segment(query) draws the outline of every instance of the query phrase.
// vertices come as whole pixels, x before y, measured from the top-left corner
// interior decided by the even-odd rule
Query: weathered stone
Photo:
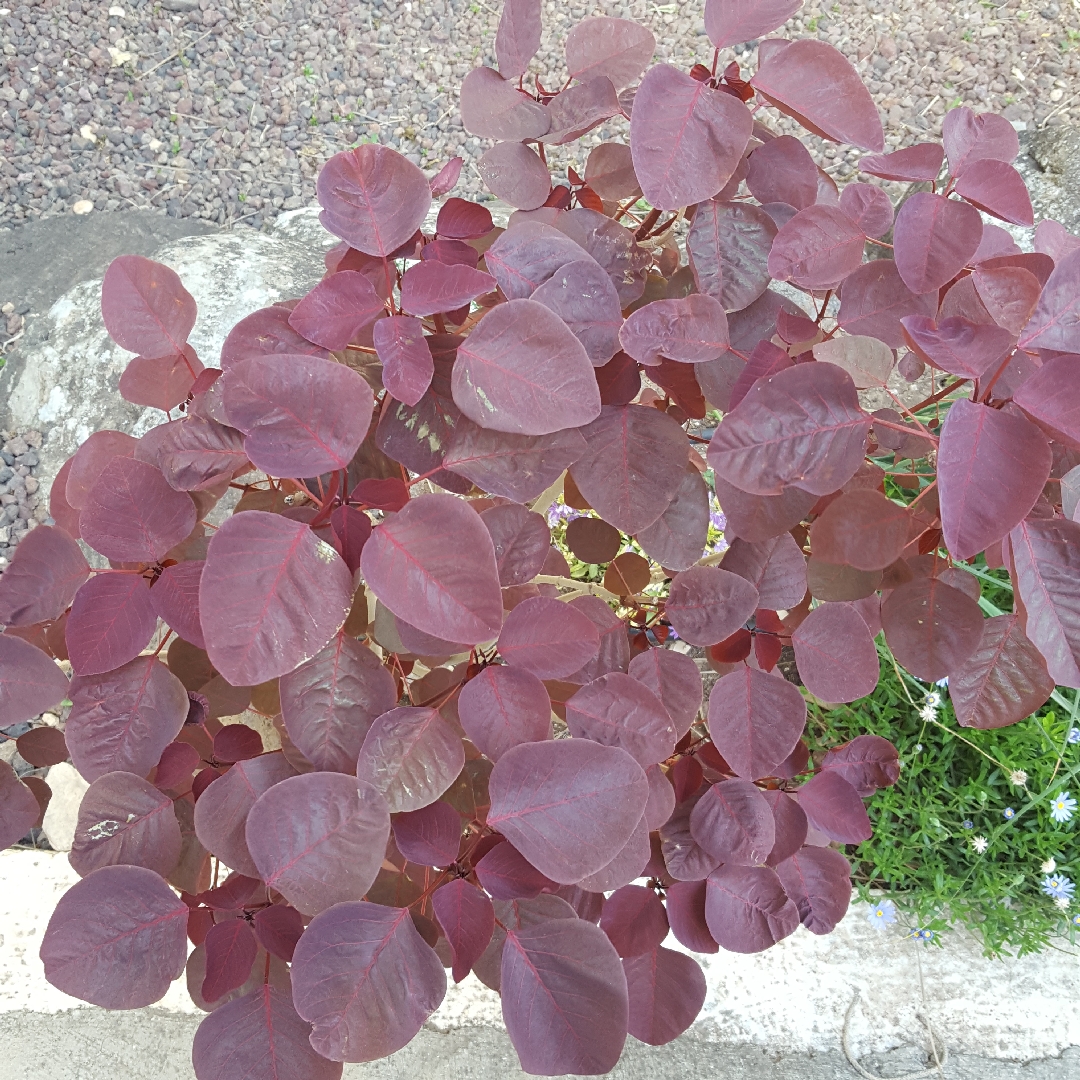
[[[85,792],[89,785],[71,764],[66,762],[50,767],[46,780],[52,792],[52,797],[45,813],[42,828],[51,847],[58,851],[70,851],[76,829],[79,809]]]
[[[1072,233],[1080,233],[1080,125],[1062,125],[1020,135],[1021,153],[1015,164],[1025,181],[1031,197],[1036,225],[1045,218],[1056,220]]]

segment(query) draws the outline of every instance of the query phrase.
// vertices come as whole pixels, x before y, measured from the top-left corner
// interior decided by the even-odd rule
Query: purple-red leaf
[[[477,160],[476,167],[485,184],[491,192],[519,210],[533,210],[543,205],[551,190],[551,179],[547,167],[534,150],[519,141],[498,142]]]
[[[641,190],[634,172],[630,147],[622,143],[604,142],[590,151],[586,164],[584,179],[588,186],[605,201],[615,201],[641,195]],[[478,168],[482,169],[482,165],[478,162]]]
[[[171,799],[141,777],[127,772],[111,772],[98,777],[85,792],[78,813],[78,820],[68,861],[82,878],[101,866],[121,864],[143,866],[165,877],[174,869],[181,852],[181,833]]]
[[[689,1028],[700,1012],[707,993],[706,979],[697,961],[688,955],[658,946],[649,952],[624,960],[623,965],[628,987],[629,1003],[628,1033],[641,1041],[654,1046],[666,1045]]]
[[[709,646],[726,639],[747,621],[759,605],[757,588],[742,577],[725,569],[711,566],[694,566],[674,577],[665,606],[666,616],[680,637],[692,645]]]
[[[489,273],[493,275],[502,291],[509,300],[528,298],[544,282],[566,263],[589,258],[589,254],[581,245],[558,229],[541,221],[529,219],[515,223],[502,234],[485,254],[485,262]]]
[[[763,205],[771,203],[784,203],[801,211],[817,202],[818,176],[817,168],[809,152],[796,137],[784,135],[769,140],[752,152],[747,159],[746,183],[752,195]]]
[[[478,67],[469,71],[462,82],[460,90],[460,109],[463,126],[471,134],[487,139],[520,141],[537,139],[548,132],[551,121],[547,108],[525,93],[519,92],[515,86],[492,68]]]
[[[960,726],[987,729],[1004,727],[1031,716],[1047,701],[1054,688],[1054,681],[1048,673],[1046,661],[1024,631],[1017,614],[1002,614],[986,621],[979,646],[960,669],[950,676],[949,695]]]
[[[935,324],[933,319],[918,315],[907,315],[900,320],[905,340],[923,357],[941,369],[962,378],[975,379],[996,368],[1014,347],[1015,337],[1006,329],[990,324],[978,324],[959,316],[948,317]]]
[[[776,866],[776,872],[787,894],[797,907],[801,923],[812,933],[819,935],[831,933],[846,913],[851,899],[851,868],[847,860],[841,853],[830,848],[806,846]]]
[[[501,585],[505,587],[523,584],[532,580],[541,570],[550,550],[550,530],[542,515],[515,504],[506,504],[483,511],[481,518],[492,537]]]
[[[540,302],[522,299],[497,306],[459,348],[452,376],[453,399],[465,415],[482,427],[525,435],[540,435],[587,424],[600,414],[600,399],[593,368],[584,347],[560,318]]]
[[[938,479],[941,519],[945,543],[953,557],[964,561],[981,552],[1012,530],[1032,509],[1050,474],[1053,454],[1044,434],[1021,415],[990,408],[963,398],[953,404],[945,420],[938,449]],[[1054,393],[1067,393],[1059,380],[1054,386]]]
[[[1075,449],[1080,449],[1080,358],[1074,355],[1055,357],[1045,363],[1021,385],[1013,396],[1014,403],[1019,406],[1053,439]]]
[[[698,206],[686,240],[687,249],[698,290],[715,298],[727,312],[744,310],[764,294],[771,279],[767,265],[770,250],[777,233],[777,226],[764,210],[751,204],[710,200]]]
[[[620,957],[625,958],[637,956],[653,951],[663,942],[668,932],[668,919],[663,904],[652,889],[630,884],[617,890],[607,899],[602,912],[599,925],[611,941]]]
[[[796,13],[801,5],[799,0],[706,0],[704,16],[705,30],[715,48],[722,49],[763,37],[780,27]]]
[[[297,1015],[288,994],[269,984],[262,984],[243,996],[216,1009],[204,1018],[196,1032],[192,1048],[192,1060],[197,1080],[235,1080],[238,1076],[258,1077],[269,1080],[339,1080],[343,1067],[313,1051],[308,1038],[310,1026]]]
[[[584,347],[594,367],[604,366],[619,349],[619,336],[623,321],[619,294],[609,275],[600,265],[591,259],[582,259],[562,266],[533,293],[531,299],[542,304],[558,315]]]
[[[673,751],[677,736],[673,723],[665,708],[649,688],[629,675],[616,671],[607,674],[587,684],[566,702],[566,723],[572,735],[606,745],[618,746],[625,750],[644,768],[666,759]]]
[[[423,325],[419,319],[401,316],[396,316],[378,320],[373,329],[373,343],[383,367],[382,377],[384,385],[392,396],[410,406],[416,405],[430,385],[434,371],[433,359],[423,332]]]
[[[509,665],[524,669],[542,679],[561,679],[577,671],[597,654],[599,647],[599,635],[595,624],[585,615],[558,600],[545,597],[534,597],[525,600],[514,608],[507,617],[498,642],[499,652]]]
[[[954,177],[959,177],[976,161],[989,159],[1008,163],[1013,161],[1019,153],[1019,142],[1017,134],[1011,123],[1002,116],[990,113],[975,114],[969,107],[959,107],[950,110],[944,118],[942,128],[944,147],[949,159],[950,171]]]
[[[671,210],[710,199],[724,187],[739,165],[753,128],[752,116],[740,99],[712,88],[668,64],[657,64],[647,72],[637,89],[631,118],[630,137],[634,169],[646,198],[655,207]]]
[[[507,750],[496,764],[489,781],[491,804],[487,824],[503,833],[539,871],[558,883],[572,884],[604,867],[632,836],[644,812],[649,792],[648,780],[639,765],[623,750],[582,739],[525,743]]]
[[[486,757],[495,762],[508,750],[519,743],[544,741],[551,738],[551,706],[546,688],[537,676],[521,668],[504,666],[488,666],[462,687],[458,697],[458,715],[466,735]]]
[[[319,358],[284,354],[250,359],[233,364],[225,380],[225,406],[231,424],[245,433],[245,453],[257,467],[277,476],[311,476],[347,467],[366,436],[375,402],[370,388],[358,373],[342,364]]]
[[[572,27],[567,37],[565,48],[568,69],[572,77],[581,82],[606,75],[618,90],[631,85],[642,73],[652,58],[655,48],[655,39],[650,31],[635,21],[608,17],[596,17],[583,20]]]
[[[22,723],[37,716],[56,705],[68,695],[68,681],[63,672],[47,654],[29,642],[9,634],[0,634],[0,727]]]
[[[1035,310],[1020,336],[1018,345],[1022,348],[1048,349],[1065,352],[1076,352],[1080,350],[1080,246],[1061,257],[1044,286]]]
[[[453,157],[447,163],[430,182],[431,192],[434,197],[440,197],[446,194],[457,185],[464,160],[460,157]]]
[[[503,841],[487,852],[475,865],[476,878],[494,900],[528,899],[535,898],[544,890],[554,888],[554,883],[529,863],[511,843]]]
[[[541,36],[541,0],[508,0],[504,3],[495,41],[495,48],[499,69],[504,78],[511,79],[521,76],[527,71],[529,63],[539,48]]]
[[[264,752],[262,737],[257,731],[243,723],[226,724],[215,736],[213,742],[213,756],[219,762],[232,763],[257,757]]]
[[[736,409],[724,416],[709,445],[708,462],[718,475],[743,491],[763,495],[778,495],[791,484],[817,495],[831,494],[852,477],[862,463],[871,419],[859,406],[858,396],[849,374],[833,364],[804,362],[755,383]]]
[[[750,866],[764,863],[774,846],[776,838],[773,812],[763,793],[753,784],[743,779],[722,780],[707,789],[690,814],[690,832],[695,841],[714,858],[725,864]]]
[[[296,946],[305,928],[302,914],[293,907],[281,904],[275,905],[255,911],[252,926],[256,938],[261,946],[273,955],[290,963]]]
[[[43,525],[35,528],[24,536],[0,579],[0,625],[22,627],[58,618],[70,604],[78,589],[90,577],[90,569],[78,545],[66,531],[59,527]]]
[[[247,847],[259,871],[259,876],[304,914],[314,915],[342,901],[359,900],[373,883],[381,865],[390,829],[389,813],[385,799],[370,785],[339,773],[310,773],[285,779],[264,792],[249,810],[245,833]]]
[[[208,1002],[216,1001],[225,994],[244,985],[250,975],[258,950],[258,945],[250,925],[243,918],[234,918],[212,925],[203,942],[205,954],[205,974],[201,990],[202,998]]]
[[[73,765],[87,781],[91,783],[106,773],[120,771],[145,776],[158,761],[165,747],[177,737],[187,717],[189,701],[184,685],[168,668],[153,656],[139,656],[115,670],[98,675],[75,677],[70,685],[69,696],[73,703],[66,725],[65,734]]]
[[[415,264],[406,271],[401,280],[401,307],[415,316],[427,316],[442,312],[455,311],[469,304],[474,298],[495,290],[496,282],[490,275],[462,264],[449,264],[434,260],[426,260]]]
[[[236,324],[224,341],[221,352],[221,368],[226,371],[232,364],[241,360],[278,353],[296,355],[310,355],[326,358],[326,350],[302,337],[290,324],[291,309],[283,306],[276,305],[259,309]]]
[[[168,267],[139,255],[121,255],[111,262],[102,281],[102,318],[110,335],[121,347],[146,357],[162,357],[180,353],[196,320],[196,303],[181,283],[177,274]]]
[[[290,671],[323,648],[344,622],[352,606],[353,587],[350,572],[335,551],[303,523],[262,511],[248,511],[227,519],[210,540],[200,586],[200,614],[207,651],[216,670],[234,686],[254,686]]]
[[[696,664],[690,656],[665,649],[650,649],[632,658],[629,667],[629,674],[642,683],[660,700],[675,726],[678,737],[684,736],[697,717],[702,701],[702,678]]]
[[[354,248],[369,255],[387,257],[414,235],[424,220],[431,203],[431,190],[427,179],[419,168],[393,149],[376,144],[362,145],[350,151],[337,154],[328,160],[319,173],[317,184],[318,200],[324,208],[319,220],[331,232],[345,240]]]
[[[676,421],[655,409],[638,405],[605,406],[600,416],[581,431],[588,445],[585,454],[571,466],[571,475],[581,493],[609,524],[628,534],[634,534],[654,523],[672,501],[687,465],[686,437]]]
[[[929,192],[917,192],[905,201],[897,214],[894,229],[894,256],[900,277],[912,292],[919,294],[940,288],[962,270],[978,249],[983,229],[982,219],[975,207]]]
[[[848,143],[863,149],[881,152],[884,148],[884,135],[881,121],[871,96],[852,64],[833,46],[817,40],[798,40],[763,57],[750,84],[782,111],[792,116],[812,132],[836,142]]]
[[[909,539],[910,517],[904,506],[889,499],[875,488],[857,488],[846,492],[831,503],[811,526],[810,538],[814,556],[826,562],[853,566],[864,571],[882,570],[899,558]],[[782,605],[761,603],[763,607],[778,608]],[[796,601],[782,606],[791,607]]]
[[[838,207],[817,204],[800,211],[778,230],[768,257],[768,272],[774,278],[808,289],[826,289],[835,287],[861,265],[865,238],[860,228]]]
[[[869,184],[848,183],[840,195],[839,207],[867,237],[880,237],[886,235],[892,227],[894,216],[892,204],[888,196],[882,189]]]
[[[119,390],[124,399],[135,404],[168,412],[185,400],[203,366],[189,344],[182,353],[158,357],[135,356],[128,364],[119,380]]]
[[[431,897],[435,915],[450,945],[452,956],[452,974],[456,983],[464,979],[488,946],[495,927],[495,915],[491,900],[480,890],[464,879],[458,878],[439,887]]]
[[[709,933],[705,917],[706,885],[704,880],[694,881],[676,881],[666,889],[666,908],[671,930],[675,937],[685,948],[698,953],[716,953],[720,949]]]
[[[434,494],[411,500],[402,510],[379,526],[363,549],[361,564],[364,580],[391,612],[427,634],[449,641],[473,644],[498,638],[502,622],[502,599],[492,538],[479,516],[468,504],[450,495]]]
[[[308,340],[329,350],[342,350],[369,324],[384,310],[383,300],[365,275],[357,271],[344,270],[329,276],[314,287],[297,305],[289,315],[289,325]]]
[[[166,425],[158,445],[157,465],[171,487],[179,491],[192,491],[213,489],[234,476],[250,470],[242,433],[234,428],[200,416],[190,415],[184,419]]]
[[[150,591],[150,602],[157,615],[180,637],[199,648],[205,648],[199,613],[199,589],[204,561],[189,561],[174,564],[165,568],[158,577]]]
[[[955,184],[954,191],[976,207],[1001,219],[1014,224],[1030,226],[1034,224],[1032,205],[1023,177],[1007,162],[985,158],[968,164]]]
[[[800,676],[807,689],[822,701],[833,703],[854,701],[873,692],[879,677],[879,660],[872,636],[862,617],[854,607],[846,603],[824,603],[810,612],[791,637]]]
[[[709,698],[709,732],[717,749],[741,777],[751,780],[770,775],[790,754],[797,744],[805,726],[806,708],[804,699],[796,687],[777,675],[743,667],[724,676],[714,686]]]
[[[614,85],[606,75],[596,75],[583,82],[563,90],[549,103],[550,129],[539,141],[554,145],[561,145],[574,141],[607,119],[621,113],[621,108]]]
[[[366,736],[357,761],[356,775],[362,781],[367,781],[383,794],[392,812],[414,811],[423,808],[438,799],[456,780],[465,763],[464,749],[460,738],[436,708],[398,707],[385,713],[373,722]]]
[[[446,991],[446,976],[438,956],[418,933],[407,908],[392,908],[373,903],[341,903],[315,917],[296,946],[291,972],[294,1003],[300,1015],[315,1027],[310,1036],[311,1045],[321,1056],[335,1061],[370,1061],[387,1056],[407,1045],[441,1003]]]
[[[445,802],[437,801],[419,810],[396,815],[392,820],[394,839],[398,849],[407,860],[423,865],[437,867],[449,866],[457,858],[461,833],[461,817],[455,809]]]
[[[616,1065],[625,1041],[628,1018],[627,984],[619,957],[602,929],[582,919],[553,919],[535,926],[507,930],[501,965],[501,991],[504,1022],[523,1068],[528,1072],[551,1076],[569,1073],[592,1075],[607,1073]]]
[[[710,516],[709,495],[708,488],[697,469],[689,467],[685,472],[672,500],[659,519],[637,532],[636,539],[648,556],[667,569],[677,571],[689,569],[701,558],[707,540]]]
[[[893,260],[880,259],[864,264],[844,280],[838,319],[839,325],[850,334],[865,335],[877,338],[894,349],[904,344],[903,330],[900,320],[909,314],[932,318],[937,312],[938,291],[915,294],[904,284]]]
[[[13,768],[6,762],[1,762],[0,767],[0,845],[6,848],[22,839],[40,820],[43,812],[34,792],[18,778]]]
[[[935,181],[939,175],[944,158],[944,148],[938,143],[920,143],[885,154],[866,155],[859,162],[860,171],[883,179],[903,181]]]
[[[832,841],[856,844],[871,838],[872,830],[864,805],[855,788],[836,770],[825,769],[820,771],[809,781],[798,789],[799,805],[806,815],[811,826],[823,833]]]
[[[393,677],[370,648],[346,634],[338,634],[315,656],[279,679],[279,688],[282,718],[290,739],[318,770],[352,773],[363,741],[373,721],[394,706],[397,696]]]
[[[777,874],[771,868],[725,865],[718,868],[708,877],[705,910],[709,932],[721,947],[731,952],[744,953],[761,952],[793,933],[799,924],[798,910],[785,893]]]
[[[646,365],[659,365],[663,358],[694,364],[714,360],[725,352],[728,346],[728,332],[726,315],[719,301],[711,296],[695,293],[685,298],[656,300],[634,311],[619,330],[619,343],[630,356]]]
[[[721,568],[742,577],[756,588],[758,593],[757,608],[785,610],[795,607],[806,593],[806,561],[802,551],[788,532],[758,543],[750,543],[740,538],[734,539],[724,557]]]
[[[184,969],[187,953],[188,907],[158,874],[139,866],[104,866],[75,884],[62,896],[51,917],[39,950],[47,980],[61,991],[107,1009],[141,1008],[158,1001]]]

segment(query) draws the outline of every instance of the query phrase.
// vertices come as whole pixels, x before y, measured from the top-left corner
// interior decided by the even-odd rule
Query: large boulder
[[[1074,234],[1080,233],[1080,125],[1060,125],[1020,136],[1021,153],[1015,164],[1026,182],[1032,201],[1035,223],[1048,218],[1057,221]]]

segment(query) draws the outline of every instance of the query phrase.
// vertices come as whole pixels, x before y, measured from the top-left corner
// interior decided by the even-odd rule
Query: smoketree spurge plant
[[[496,41],[499,69],[473,69],[460,95],[465,128],[496,143],[478,161],[485,183],[518,211],[501,231],[481,204],[448,198],[431,236],[420,231],[434,196],[453,190],[459,158],[430,181],[394,150],[369,144],[330,159],[317,184],[324,225],[342,239],[308,296],[252,313],[227,336],[217,368],[204,368],[188,342],[197,306],[170,269],[135,256],[115,260],[102,285],[105,326],[133,358],[119,386],[128,401],[179,413],[137,439],[113,430],[94,433],[63,468],[50,494],[54,525],[33,530],[0,580],[0,721],[11,725],[70,697],[66,749],[89,784],[70,861],[83,878],[60,902],[40,948],[48,979],[66,992],[111,1009],[150,1005],[183,971],[205,1018],[193,1044],[197,1077],[324,1077],[402,1048],[470,970],[502,995],[505,1024],[526,1071],[601,1074],[616,1065],[627,1034],[660,1045],[686,1029],[704,1004],[705,980],[693,957],[662,945],[669,930],[690,952],[761,951],[803,926],[828,934],[849,904],[849,864],[839,848],[870,837],[864,800],[899,775],[892,744],[869,734],[809,762],[803,696],[850,703],[876,687],[879,630],[895,660],[922,681],[947,678],[960,723],[995,728],[1029,716],[1059,684],[1080,687],[1080,240],[1044,221],[1029,255],[979,213],[1031,225],[1012,126],[961,107],[946,116],[943,146],[928,142],[885,154],[881,120],[852,67],[825,42],[764,39],[754,75],[716,62],[726,47],[776,30],[798,4],[708,0],[712,66],[654,65],[651,33],[624,19],[586,19],[566,39],[567,86],[555,93],[524,77],[541,35],[539,0],[507,0]],[[864,148],[863,173],[924,184],[896,212],[882,188],[855,182],[839,191],[798,139],[769,130],[776,111],[823,138]],[[907,375],[927,365],[954,378],[922,406],[864,410],[858,391],[885,387],[904,347]],[[585,562],[610,562],[604,587],[573,582],[542,515],[560,493],[592,514],[567,536]],[[628,118],[628,142],[604,142],[554,186],[544,154],[618,115]],[[984,620],[968,562],[1007,567],[1020,600],[1014,612]],[[39,816],[36,794],[3,767],[4,843],[19,838]],[[697,664],[663,644],[674,636],[707,650],[720,675],[704,710]],[[267,753],[255,730],[217,721],[250,706],[274,719],[282,747]],[[726,514],[730,549],[705,557],[711,483]],[[709,440],[697,433],[708,402],[725,414]],[[206,518],[230,488],[243,491],[230,517]],[[80,537],[112,566],[92,572],[75,540]],[[776,280],[802,292],[801,307],[769,286]],[[168,648],[147,649],[162,622]],[[71,658],[71,684],[50,657]]]

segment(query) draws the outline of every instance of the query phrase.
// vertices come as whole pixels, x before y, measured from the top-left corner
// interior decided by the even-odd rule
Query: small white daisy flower
[[[1055,907],[1061,910],[1067,910],[1070,904],[1070,900],[1065,897],[1059,897],[1054,900]]]
[[[982,836],[976,836],[971,838],[971,846],[976,853],[981,854],[985,853],[988,847],[988,839]]]
[[[1059,823],[1065,823],[1071,819],[1078,804],[1076,799],[1071,797],[1069,791],[1063,791],[1053,798],[1050,805],[1050,813],[1053,820]]]
[[[1057,868],[1056,860],[1052,857],[1050,857],[1041,864],[1041,871],[1045,874],[1052,874]]]
[[[1009,781],[1012,786],[1022,787],[1026,785],[1028,778],[1027,773],[1023,770],[1015,770],[1010,773]]]

